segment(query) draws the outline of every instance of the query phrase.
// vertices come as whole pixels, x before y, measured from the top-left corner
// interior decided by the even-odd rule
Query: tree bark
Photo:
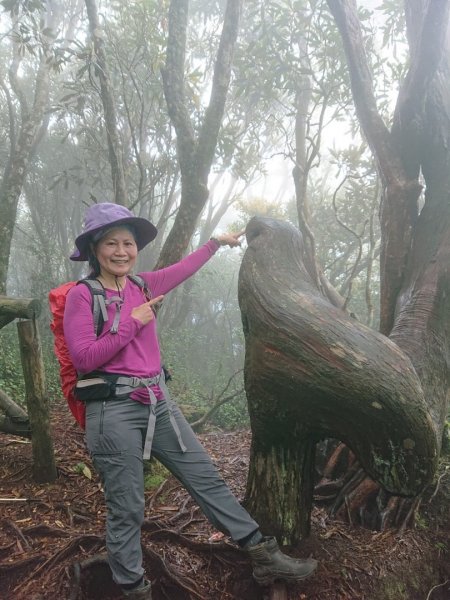
[[[50,434],[50,423],[41,346],[36,320],[26,320],[18,323],[18,330],[22,364],[24,375],[28,411],[32,433],[33,463],[33,472],[35,481],[41,483],[53,482],[57,478],[57,474],[52,441]]]
[[[290,225],[269,219],[253,218],[247,226],[248,247],[242,263],[239,280],[239,298],[246,344],[245,383],[253,435],[247,495],[247,504],[263,526],[293,544],[307,534],[312,497],[311,484],[312,456],[311,445],[323,437],[339,438],[350,447],[367,473],[392,493],[408,496],[419,494],[433,477],[437,465],[439,442],[439,416],[428,409],[420,381],[409,357],[387,338],[352,319],[343,311],[331,305],[312,280],[304,264],[302,235]],[[267,501],[272,508],[269,512],[264,506]]]
[[[20,123],[16,123],[16,118],[9,92],[10,147],[9,154],[0,184],[0,213],[2,217],[0,221],[0,294],[5,294],[11,245],[16,219],[17,209],[19,200],[31,161],[35,154],[38,141],[42,139],[48,125],[48,116],[46,112],[49,106],[49,75],[51,67],[51,50],[60,16],[60,6],[54,2],[47,2],[48,13],[45,17],[47,21],[46,26],[47,34],[41,33],[43,44],[36,74],[33,103],[30,108],[20,81],[17,75],[21,60],[17,42],[20,38],[18,19],[13,27],[14,38],[14,57],[9,69],[9,81],[11,88],[19,102],[20,110]],[[6,83],[1,85],[5,89]]]
[[[31,431],[28,416],[25,411],[1,390],[0,391],[0,410],[6,414],[0,416],[0,431],[6,433],[28,438],[31,437]]]
[[[354,0],[329,0],[329,6],[341,33],[350,71],[354,101],[363,130],[378,162],[380,175],[384,188],[381,217],[382,239],[381,262],[381,332],[388,334],[410,358],[420,378],[439,436],[447,408],[448,368],[444,357],[449,349],[448,284],[447,268],[450,249],[450,206],[448,199],[450,188],[450,99],[448,95],[449,75],[449,3],[444,0],[420,1],[405,4],[408,39],[410,46],[410,69],[400,90],[391,133],[387,131],[378,114],[375,102]],[[420,213],[418,206],[420,172],[426,183],[425,203]]]
[[[414,18],[407,8],[408,36],[411,45],[409,73],[399,93],[392,133],[387,129],[378,112],[372,82],[372,77],[365,52],[363,37],[355,0],[327,0],[340,32],[348,64],[355,106],[362,129],[378,163],[378,168],[383,187],[381,218],[382,239],[381,258],[381,284],[380,331],[387,335],[392,331],[397,309],[397,303],[403,286],[418,215],[418,199],[422,188],[418,180],[421,166],[421,159],[426,157],[423,152],[424,114],[423,108],[428,98],[432,97],[434,88],[442,81],[448,86],[448,37],[449,3],[445,0],[423,1],[415,3]],[[448,107],[442,107],[443,102],[449,104],[444,95],[441,99],[441,107],[448,116]],[[443,146],[444,156],[448,153]]]
[[[103,37],[104,33],[99,23],[97,9],[95,0],[85,0],[86,7],[89,21],[89,28],[92,39],[96,61],[96,73],[100,82],[100,95],[103,106],[107,139],[109,159],[114,193],[114,202],[127,206],[127,193],[124,173],[120,138],[117,126],[116,106],[105,53]]]
[[[286,437],[290,437],[291,443],[274,443],[270,448],[258,446],[258,440],[253,436],[250,461],[251,466],[247,480],[246,504],[250,512],[256,519],[264,531],[269,531],[284,545],[293,544],[310,534],[310,518],[314,486],[315,441],[313,436],[292,435],[292,431],[286,430]]]
[[[191,122],[185,98],[184,70],[186,39],[188,20],[189,0],[171,0],[169,14],[169,32],[165,67],[162,71],[164,89],[169,115],[177,135],[178,160],[180,165],[182,189],[179,209],[173,226],[162,249],[156,268],[177,262],[183,255],[195,230],[196,225],[208,197],[208,178],[213,160],[231,77],[231,69],[233,52],[237,39],[242,0],[228,0],[224,16],[224,22],[215,65],[210,100],[197,138]]]
[[[391,131],[387,130],[378,113],[367,60],[365,55],[363,37],[354,0],[327,0],[341,35],[350,73],[353,97],[361,127],[377,161],[382,186],[381,225],[381,283],[380,328],[410,359],[419,378],[428,409],[436,430],[437,448],[439,452],[445,418],[447,413],[449,369],[447,359],[450,347],[449,289],[448,266],[450,250],[450,98],[448,94],[449,78],[449,22],[450,4],[444,0],[413,0],[404,4],[410,55],[409,71],[400,88]],[[389,513],[389,507],[399,503],[382,493],[377,500],[380,518]],[[422,208],[418,202],[425,181]],[[360,511],[365,503],[361,500]]]
[[[38,318],[41,312],[41,302],[36,299],[12,298],[4,296],[0,296],[0,329],[5,325],[16,318],[33,319]]]

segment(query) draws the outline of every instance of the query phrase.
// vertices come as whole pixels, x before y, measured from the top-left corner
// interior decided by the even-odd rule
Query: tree
[[[418,497],[434,475],[448,403],[449,301],[448,267],[450,247],[450,169],[448,73],[449,65],[449,4],[443,0],[407,2],[405,12],[411,66],[405,79],[401,82],[393,123],[389,131],[378,110],[355,0],[327,0],[341,34],[349,68],[353,98],[362,129],[376,160],[382,188],[381,232],[381,304],[380,331],[385,337],[363,330],[322,299],[303,271],[301,241],[271,234],[270,241],[261,242],[268,231],[278,231],[276,226],[253,225],[249,233],[257,247],[262,243],[268,256],[263,260],[253,248],[252,256],[243,260],[240,295],[246,336],[246,385],[254,434],[247,500],[259,519],[286,540],[295,541],[308,531],[312,492],[312,468],[313,444],[318,438],[335,434],[352,448],[367,473],[385,488],[374,507],[377,524],[390,522],[380,514],[398,511],[397,494]],[[382,445],[368,443],[373,422],[359,422],[348,430],[340,424],[341,414],[332,410],[336,400],[344,411],[349,398],[370,396],[373,391],[372,409],[389,408],[377,426]],[[277,312],[270,312],[269,281],[275,272],[282,284],[289,282],[287,298],[280,301]],[[366,485],[358,472],[348,504],[349,511],[368,504],[368,496],[356,487]],[[277,485],[277,502],[269,511],[262,508],[266,489]],[[276,259],[282,248],[293,259],[290,277]],[[277,418],[290,426],[290,434],[274,425]],[[273,433],[263,425],[262,415],[270,415]],[[303,408],[293,426],[294,403]],[[359,367],[367,383],[359,389]],[[354,412],[359,418],[364,407],[355,403]],[[346,322],[342,330],[332,339],[342,318]],[[266,263],[262,272],[254,266],[260,260]],[[342,378],[346,369],[352,376],[344,384]],[[371,501],[378,492],[377,486],[371,487]],[[392,359],[383,367],[384,359],[392,352]],[[291,388],[301,386],[301,398]],[[355,439],[364,431],[362,445]],[[389,430],[393,422],[397,423],[397,431]],[[379,376],[370,385],[371,373]],[[405,385],[413,387],[404,395]],[[284,394],[286,405],[278,398]]]
[[[344,441],[351,447],[368,473],[392,493],[411,495],[421,491],[433,475],[437,459],[436,432],[416,373],[408,357],[384,336],[357,322],[344,311],[332,305],[307,270],[302,235],[292,225],[260,216],[250,221],[247,227],[248,250],[240,267],[239,298],[246,342],[245,383],[253,435],[247,493],[247,500],[258,521],[288,543],[294,543],[308,532],[314,479],[314,444],[323,437],[335,437]]]
[[[177,134],[177,147],[182,186],[180,204],[174,223],[161,252],[158,262],[159,267],[175,262],[181,258],[195,230],[196,225],[208,197],[208,178],[213,161],[220,127],[224,113],[226,97],[230,83],[233,51],[238,35],[241,0],[228,0],[223,19],[223,26],[214,71],[210,100],[197,136],[190,119],[186,99],[184,71],[189,0],[171,0],[169,12],[169,31],[166,64],[162,72],[165,93],[169,114]]]
[[[377,162],[382,189],[381,218],[381,232],[380,331],[389,337],[409,357],[417,372],[436,429],[438,453],[447,409],[448,371],[445,358],[449,342],[448,335],[447,265],[450,228],[448,194],[450,179],[448,168],[450,160],[449,139],[450,102],[447,95],[449,58],[449,6],[447,2],[419,0],[405,4],[405,18],[410,60],[409,70],[400,87],[391,130],[387,129],[377,112],[362,40],[355,2],[327,2],[341,34],[349,68],[353,96],[360,124]]]
[[[9,66],[7,82],[0,74],[0,88],[6,100],[9,120],[9,151],[0,183],[0,210],[2,217],[0,228],[0,293],[6,293],[6,288],[10,251],[19,200],[30,165],[39,144],[46,132],[49,121],[49,91],[51,71],[61,63],[61,54],[57,54],[55,47],[57,36],[57,29],[62,17],[61,4],[49,0],[43,8],[39,25],[33,15],[34,7],[14,3],[10,10],[12,28],[10,37],[12,58]],[[32,94],[27,88],[33,82],[30,69],[24,81],[19,75],[19,69],[23,67],[24,57],[27,52],[37,54]]]
[[[85,0],[89,24],[89,28],[92,40],[95,57],[96,72],[100,82],[100,93],[103,107],[108,148],[108,153],[111,170],[111,175],[113,184],[114,200],[117,204],[127,205],[127,192],[125,182],[125,176],[123,167],[122,152],[117,126],[116,105],[104,47],[104,43],[103,38],[104,34],[100,26],[95,0]]]

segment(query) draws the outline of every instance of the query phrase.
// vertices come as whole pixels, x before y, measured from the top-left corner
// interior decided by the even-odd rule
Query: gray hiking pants
[[[150,407],[127,398],[122,400],[90,401],[86,406],[86,434],[87,446],[103,484],[107,509],[106,542],[109,562],[115,582],[120,585],[135,583],[143,574],[140,532],[144,516],[144,494],[143,451],[149,417]],[[234,497],[177,406],[172,400],[159,400],[156,405],[156,421],[152,449],[152,453],[182,484],[196,501],[214,527],[230,536],[235,541],[242,539],[258,529],[258,525]],[[170,419],[170,410],[175,417],[186,451],[181,450],[179,440]]]

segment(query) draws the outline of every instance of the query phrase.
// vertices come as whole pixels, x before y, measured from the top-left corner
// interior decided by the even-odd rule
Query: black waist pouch
[[[116,383],[119,377],[129,377],[119,373],[110,373],[99,371],[94,371],[90,373],[83,375],[77,382],[74,388],[74,394],[76,398],[84,402],[95,400],[111,400],[126,397],[130,393],[122,394],[117,394]]]
[[[113,398],[114,385],[112,382],[101,376],[96,376],[78,380],[74,389],[74,396],[81,401],[85,402],[95,400],[101,400]]]

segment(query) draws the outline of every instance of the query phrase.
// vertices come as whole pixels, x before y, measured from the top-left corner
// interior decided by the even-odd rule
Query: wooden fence
[[[28,414],[18,411],[17,403],[11,402],[2,391],[2,397],[5,401],[2,405],[7,414],[3,419],[5,426],[1,429],[20,435],[31,437],[33,458],[33,475],[36,482],[43,483],[55,481],[57,474],[53,446],[50,430],[49,410],[41,343],[37,319],[41,311],[41,303],[35,299],[13,298],[0,295],[0,329],[12,321],[18,319],[17,328],[23,374],[25,385],[25,400]],[[17,428],[13,428],[15,419]]]

